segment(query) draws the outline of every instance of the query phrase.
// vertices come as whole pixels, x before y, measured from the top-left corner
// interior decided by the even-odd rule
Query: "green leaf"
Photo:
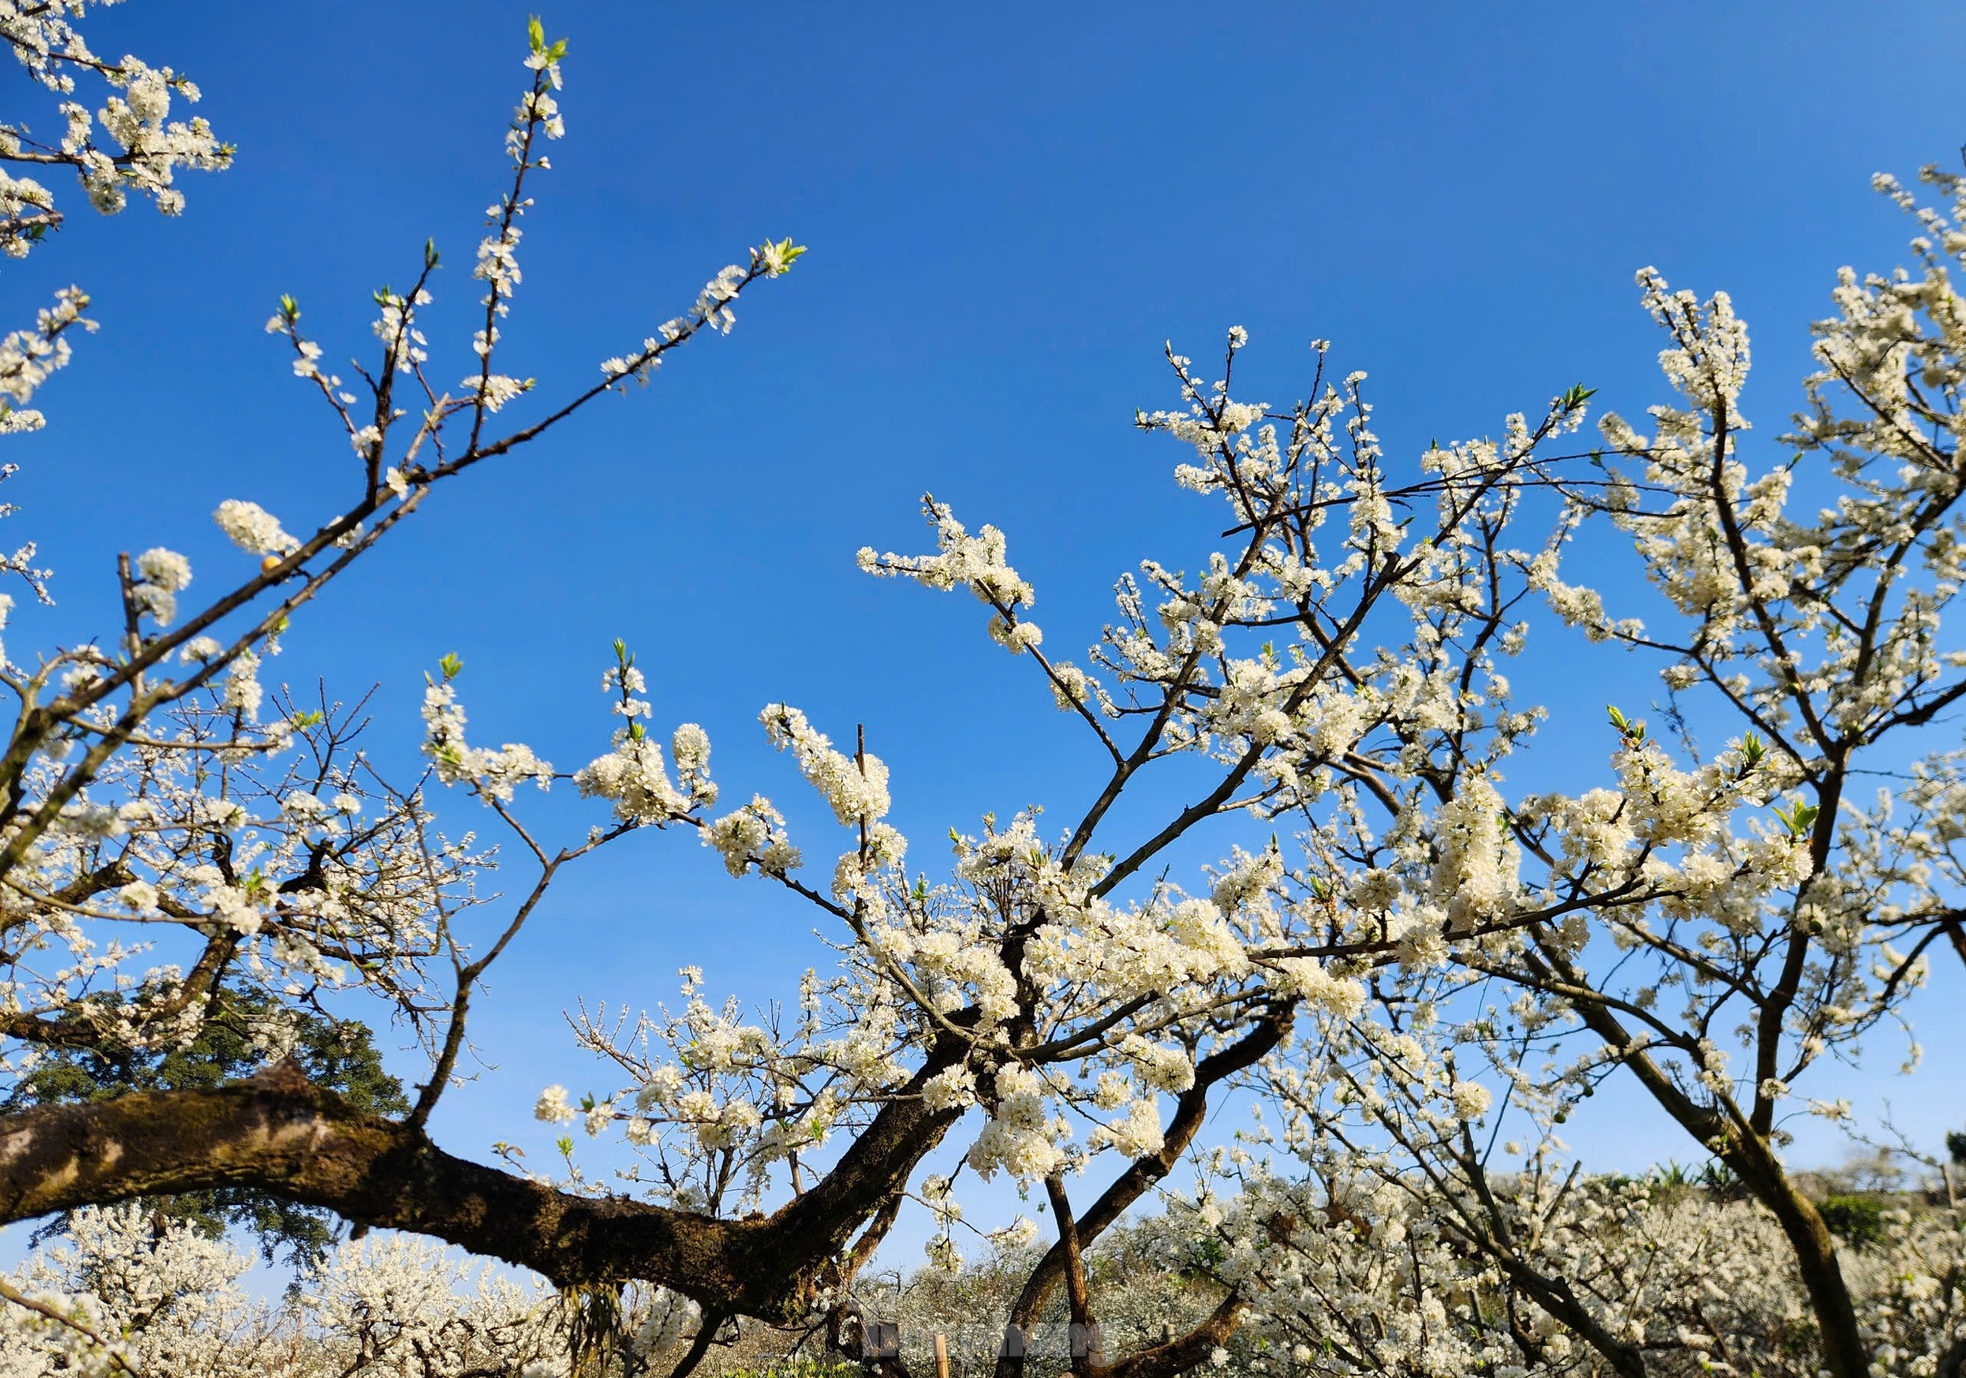
[[[455,678],[460,674],[463,662],[455,652],[444,655],[439,662],[439,668],[446,683]]]
[[[1774,805],[1773,811],[1783,823],[1793,838],[1802,838],[1810,832],[1820,813],[1819,805],[1807,803],[1796,803],[1790,811]]]
[[[1765,747],[1757,733],[1750,731],[1744,735],[1742,747],[1743,769],[1750,770],[1757,766],[1765,754]]]

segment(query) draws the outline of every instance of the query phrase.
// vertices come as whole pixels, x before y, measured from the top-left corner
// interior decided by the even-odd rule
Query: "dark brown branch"
[[[767,1219],[719,1220],[628,1199],[578,1196],[443,1152],[419,1128],[355,1112],[340,1096],[310,1083],[290,1060],[245,1082],[215,1089],[132,1094],[104,1103],[45,1106],[0,1119],[0,1223],[139,1196],[234,1186],[254,1186],[294,1201],[329,1208],[353,1223],[422,1233],[537,1271],[563,1287],[639,1279],[669,1287],[712,1311],[779,1320],[795,1317],[845,1236],[830,1232],[848,1214],[870,1157],[875,1172],[907,1172],[946,1126],[876,1122],[855,1146],[862,1161],[817,1202],[818,1190]]]
[[[1199,1061],[1194,1084],[1177,1098],[1175,1113],[1164,1133],[1161,1151],[1134,1161],[1073,1224],[1078,1242],[1089,1243],[1113,1225],[1143,1194],[1168,1175],[1195,1138],[1205,1120],[1210,1092],[1218,1083],[1253,1066],[1277,1047],[1295,1017],[1294,1002],[1268,1011],[1239,1040]],[[1034,1267],[1012,1312],[1011,1320],[1027,1330],[1035,1322],[1069,1269],[1068,1248],[1061,1238]],[[1008,1372],[1005,1359],[998,1360],[999,1378]]]
[[[1247,1304],[1238,1292],[1232,1291],[1212,1313],[1191,1331],[1164,1344],[1139,1351],[1115,1363],[1093,1371],[1093,1378],[1172,1378],[1201,1366],[1216,1348],[1226,1343],[1239,1327]]]

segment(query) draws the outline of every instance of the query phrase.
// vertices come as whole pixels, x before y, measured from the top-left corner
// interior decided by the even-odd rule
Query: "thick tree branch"
[[[0,1223],[145,1195],[245,1186],[334,1211],[352,1222],[427,1234],[536,1271],[562,1286],[640,1279],[669,1287],[712,1311],[781,1319],[795,1315],[839,1241],[832,1230],[850,1212],[851,1182],[841,1182],[818,1203],[813,1192],[766,1220],[718,1220],[627,1199],[583,1196],[453,1156],[410,1125],[358,1113],[336,1094],[314,1085],[289,1061],[245,1082],[215,1089],[134,1094],[103,1103],[45,1106],[0,1119]],[[878,1120],[856,1147],[904,1173],[918,1156],[914,1136]]]

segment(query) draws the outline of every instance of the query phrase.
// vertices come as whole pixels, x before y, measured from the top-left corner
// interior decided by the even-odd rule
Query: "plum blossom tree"
[[[1754,471],[1738,449],[1747,334],[1723,294],[1703,303],[1641,271],[1642,300],[1669,337],[1661,362],[1681,401],[1651,410],[1652,435],[1605,417],[1604,489],[1566,488],[1555,538],[1534,554],[1492,551],[1484,595],[1430,610],[1409,651],[1427,668],[1430,648],[1496,645],[1516,589],[1540,592],[1584,636],[1659,657],[1671,747],[1613,706],[1611,780],[1600,789],[1502,799],[1466,745],[1506,731],[1463,715],[1439,735],[1405,733],[1399,771],[1357,775],[1366,822],[1344,819],[1327,844],[1351,907],[1385,913],[1420,942],[1374,978],[1370,1018],[1330,1019],[1261,1072],[1284,1121],[1276,1139],[1328,1193],[1321,1208],[1353,1219],[1352,1191],[1423,1214],[1431,1242],[1475,1258],[1619,1373],[1646,1373],[1651,1324],[1631,1312],[1641,1294],[1594,1286],[1603,1266],[1562,1239],[1542,1202],[1519,1200],[1522,1144],[1501,1142],[1504,1125],[1531,1142],[1532,1181],[1565,1155],[1558,1128],[1607,1076],[1628,1075],[1765,1209],[1785,1240],[1827,1372],[1856,1375],[1902,1351],[1885,1320],[1858,1312],[1845,1253],[1781,1159],[1792,1104],[1811,1069],[1889,1023],[1903,1024],[1933,946],[1960,951],[1958,751],[1930,726],[1966,691],[1965,656],[1940,641],[1941,612],[1955,595],[1962,321],[1947,269],[1966,249],[1966,180],[1928,167],[1923,178],[1950,199],[1950,215],[1922,208],[1890,178],[1877,185],[1919,218],[1922,273],[1863,279],[1844,269],[1786,458]],[[1560,579],[1559,552],[1591,524],[1607,524],[1628,540],[1662,608],[1648,620],[1616,616],[1600,593]],[[1494,894],[1511,908],[1590,890],[1590,916],[1460,934],[1454,906]],[[1854,789],[1865,772],[1897,780],[1863,801]],[[1801,1112],[1846,1119],[1849,1106],[1815,1099]],[[1817,510],[1790,516],[1792,490]]]
[[[195,1378],[241,1378],[272,1373],[306,1378],[567,1378],[569,1312],[552,1290],[472,1265],[440,1246],[402,1236],[344,1244],[308,1267],[291,1297],[278,1306],[253,1298],[241,1281],[252,1259],[179,1223],[125,1206],[79,1210],[61,1242],[32,1256],[12,1281],[0,1283],[16,1304],[0,1314],[0,1372],[11,1378],[51,1378],[58,1374],[167,1374]],[[645,1342],[660,1339],[667,1311],[649,1311],[640,1332]]]
[[[252,501],[225,499],[214,518],[238,546],[261,559],[253,576],[198,608],[182,605],[192,572],[184,556],[159,546],[118,562],[125,624],[107,649],[93,640],[0,669],[20,707],[0,767],[0,869],[8,895],[0,928],[6,1071],[29,1075],[39,1048],[147,1049],[181,1043],[221,1014],[276,1053],[292,1032],[288,1011],[332,987],[366,986],[423,1026],[447,1001],[427,1002],[429,965],[451,953],[449,921],[470,906],[469,881],[480,861],[469,845],[432,834],[419,781],[398,789],[374,770],[355,744],[365,720],[325,694],[312,706],[260,684],[259,669],[296,613],[375,544],[414,516],[437,488],[478,465],[527,444],[599,396],[651,378],[667,354],[700,334],[728,332],[734,300],[753,282],[782,273],[802,252],[788,241],[768,244],[714,278],[687,312],[664,323],[635,349],[603,362],[599,381],[517,429],[500,430],[499,413],[532,384],[495,372],[497,330],[518,284],[517,223],[531,202],[527,180],[550,166],[541,146],[564,131],[556,101],[564,44],[548,44],[535,23],[527,63],[532,78],[506,137],[511,185],[495,206],[474,274],[486,287],[470,372],[455,389],[439,393],[417,317],[439,258],[429,244],[409,293],[378,292],[378,361],[362,378],[366,401],[316,364],[323,350],[302,331],[299,305],[283,298],[267,329],[288,343],[296,376],[328,406],[355,453],[354,504],[300,538]],[[146,933],[190,940],[189,962],[136,968],[157,944]],[[46,597],[31,545],[15,556],[9,569]],[[60,39],[65,62],[87,58],[79,39]],[[520,777],[531,767],[514,753],[496,765]],[[398,387],[418,396],[419,416],[396,404]],[[91,934],[107,922],[122,936],[101,946]],[[74,960],[50,965],[36,956],[53,950]],[[35,7],[57,18],[76,5]]]
[[[0,164],[37,169],[74,168],[90,205],[106,215],[122,211],[132,193],[149,198],[163,215],[180,214],[186,198],[174,183],[178,169],[221,170],[230,165],[234,148],[218,140],[202,117],[186,123],[168,120],[174,96],[191,105],[201,99],[198,86],[170,68],[154,68],[132,55],[111,63],[93,53],[79,27],[88,0],[48,0],[44,3],[8,4],[0,13],[0,33],[32,81],[61,99],[56,108],[65,126],[58,144],[34,139],[25,124],[0,121]],[[15,330],[0,341],[0,433],[39,429],[44,418],[24,405],[47,376],[70,361],[70,332],[95,328],[82,314],[89,299],[78,287],[60,291],[53,306],[40,311],[33,328]],[[38,180],[0,169],[0,254],[21,259],[63,222],[52,192]],[[79,82],[106,85],[111,93],[94,113],[76,97]],[[31,552],[14,560],[14,572],[26,573]]]
[[[173,96],[193,105],[201,98],[197,85],[170,68],[154,68],[132,55],[112,63],[93,53],[78,25],[89,0],[49,0],[45,3],[11,5],[0,17],[0,33],[32,81],[57,96],[74,97],[79,81],[104,83],[113,92],[94,114],[79,100],[63,99],[57,108],[66,125],[57,145],[33,139],[24,123],[0,127],[0,160],[18,166],[75,169],[90,205],[112,215],[124,208],[132,192],[149,198],[164,215],[180,214],[185,198],[174,182],[177,169],[220,170],[228,166],[235,150],[217,139],[202,117],[183,123],[168,120]],[[63,221],[49,189],[33,180],[0,173],[0,251],[20,259]]]
[[[1258,1159],[1226,1164],[1221,1194],[1187,1199],[1143,1227],[1123,1282],[1146,1291],[1155,1276],[1205,1280],[1256,1298],[1249,1320],[1218,1361],[1231,1372],[1304,1375],[1516,1373],[1531,1375],[1644,1373],[1679,1378],[1726,1371],[1798,1378],[1823,1372],[1823,1351],[1814,1309],[1780,1225],[1760,1203],[1653,1173],[1641,1179],[1589,1176],[1549,1154],[1473,1186],[1421,1187],[1384,1168],[1400,1155],[1367,1152],[1325,1158],[1320,1173],[1294,1178],[1272,1175]],[[1966,1359],[1958,1287],[1963,1236],[1956,1211],[1915,1204],[1882,1210],[1874,1240],[1843,1251],[1844,1272],[1876,1374],[1952,1378]],[[1169,1311],[1198,1303],[1175,1293]]]
[[[252,1300],[239,1282],[251,1259],[176,1222],[153,1221],[149,1213],[135,1206],[77,1211],[62,1242],[33,1256],[15,1278],[0,1283],[10,1304],[0,1315],[0,1350],[8,1377],[56,1373],[68,1368],[99,1373],[166,1371],[209,1378],[269,1371],[280,1348],[267,1307]]]
[[[1642,271],[1642,300],[1669,337],[1660,361],[1680,400],[1652,409],[1649,437],[1612,415],[1604,419],[1606,491],[1568,494],[1558,538],[1522,568],[1568,624],[1658,660],[1675,752],[1615,708],[1610,713],[1618,788],[1527,796],[1503,812],[1515,882],[1551,893],[1637,881],[1669,892],[1648,902],[1597,905],[1594,927],[1533,925],[1450,949],[1443,964],[1412,964],[1382,987],[1377,1028],[1355,1024],[1318,1047],[1322,1059],[1348,1044],[1354,1072],[1288,1078],[1281,1088],[1309,1145],[1338,1114],[1388,1133],[1431,1181],[1467,1193],[1472,1235],[1499,1261],[1513,1252],[1498,1217],[1476,1205],[1493,1145],[1466,1130],[1488,1110],[1486,1093],[1463,1102],[1460,1079],[1486,1070],[1542,1142],[1607,1075],[1632,1075],[1663,1113],[1729,1169],[1781,1227],[1821,1333],[1823,1365],[1833,1373],[1864,1373],[1884,1341],[1855,1311],[1843,1262],[1821,1214],[1784,1167],[1785,1121],[1810,1069],[1828,1057],[1857,1058],[1859,1040],[1906,1016],[1934,945],[1963,954],[1958,901],[1959,751],[1931,726],[1966,692],[1966,657],[1940,640],[1941,613],[1956,594],[1962,320],[1947,268],[1966,251],[1966,180],[1929,167],[1922,176],[1950,201],[1949,214],[1924,208],[1888,177],[1877,187],[1919,218],[1922,273],[1838,280],[1836,316],[1816,326],[1818,364],[1784,459],[1751,469],[1737,446],[1747,333],[1723,294],[1703,303]],[[1563,583],[1556,558],[1564,540],[1605,523],[1629,540],[1661,607],[1649,618],[1618,617],[1597,592]],[[1350,850],[1354,866],[1393,856],[1411,868],[1439,861],[1401,848],[1392,818],[1383,841]],[[1469,792],[1450,761],[1418,774],[1443,811]],[[1631,1336],[1608,1329],[1602,1347],[1627,1372],[1642,1372]],[[1856,791],[1865,773],[1896,779],[1866,801]],[[1805,1100],[1805,1112],[1844,1119],[1847,1105]],[[1792,516],[1791,492],[1816,510]]]
[[[698,1324],[696,1308],[673,1293],[632,1290],[609,1320],[609,1347],[574,1355],[590,1301],[468,1263],[453,1251],[402,1235],[342,1245],[308,1269],[279,1304],[254,1299],[239,1285],[248,1257],[137,1207],[78,1210],[67,1237],[0,1282],[17,1303],[0,1313],[0,1367],[11,1378],[151,1372],[209,1376],[274,1372],[294,1378],[539,1378],[668,1372]],[[1100,1324],[1107,1345],[1135,1347],[1204,1318],[1232,1287],[1264,1300],[1205,1368],[1229,1377],[1510,1372],[1534,1378],[1617,1372],[1581,1333],[1538,1303],[1486,1254],[1456,1246],[1451,1201],[1362,1175],[1307,1183],[1270,1176],[1252,1161],[1219,1173],[1223,1196],[1175,1201],[1169,1210],[1112,1231],[1088,1252],[1088,1265],[1106,1286]],[[1622,1327],[1649,1373],[1675,1378],[1729,1371],[1802,1378],[1821,1372],[1811,1307],[1773,1215],[1756,1204],[1655,1174],[1645,1179],[1586,1177],[1542,1163],[1496,1191],[1490,1206],[1512,1222],[1519,1252],[1563,1273],[1596,1321]],[[1958,1275],[1966,1260],[1966,1238],[1953,1211],[1884,1209],[1872,1239],[1846,1256],[1851,1293],[1874,1345],[1873,1372],[1909,1378],[1953,1378],[1966,1356]],[[1043,1245],[1005,1241],[955,1274],[936,1266],[864,1279],[857,1295],[873,1313],[898,1319],[901,1361],[926,1368],[938,1332],[963,1374],[985,1370],[998,1339],[978,1317],[1003,1314],[1013,1303]],[[843,1366],[786,1353],[794,1335],[756,1326],[725,1329],[714,1371],[839,1374]],[[1061,1299],[1026,1336],[1032,1361],[1068,1366],[1074,1340]]]
[[[248,1007],[269,1065],[241,1083],[30,1109],[0,1121],[0,1221],[165,1193],[243,1186],[532,1268],[615,1326],[626,1287],[675,1299],[682,1378],[740,1317],[792,1328],[853,1352],[863,1273],[909,1201],[938,1222],[930,1253],[951,1268],[972,1234],[1010,1249],[1042,1233],[1023,1217],[986,1232],[963,1219],[960,1175],[1042,1191],[1051,1230],[997,1319],[1021,1332],[1060,1305],[1086,1340],[1069,1357],[1076,1378],[1169,1378],[1215,1359],[1246,1324],[1390,1373],[1593,1362],[1629,1374],[1703,1322],[1668,1292],[1725,1241],[1678,1243],[1642,1289],[1609,1295],[1635,1265],[1599,1238],[1612,1225],[1660,1252],[1613,1189],[1568,1190],[1555,1129],[1605,1075],[1629,1075],[1769,1212],[1817,1328],[1823,1369],[1856,1378],[1901,1340],[1858,1313],[1846,1260],[1781,1161],[1783,1106],[1816,1063],[1905,1012],[1934,944],[1961,941],[1960,754],[1932,732],[1966,688],[1966,654],[1941,645],[1941,613],[1959,590],[1963,315],[1948,265],[1966,255],[1966,180],[1927,169],[1951,213],[1920,209],[1922,276],[1842,277],[1790,455],[1751,464],[1742,445],[1747,333],[1723,294],[1704,303],[1639,274],[1679,404],[1652,409],[1648,435],[1608,415],[1597,447],[1572,450],[1592,393],[1576,386],[1485,439],[1429,447],[1405,473],[1384,458],[1360,372],[1328,382],[1322,341],[1305,400],[1284,409],[1237,399],[1238,328],[1215,377],[1168,348],[1177,407],[1135,421],[1190,448],[1176,481],[1228,509],[1227,531],[1191,567],[1144,560],[1082,664],[1049,651],[1003,533],[925,497],[933,553],[858,555],[867,572],[978,598],[991,635],[1083,731],[1102,764],[1053,830],[1029,810],[953,831],[947,870],[909,872],[884,761],[779,702],[759,722],[840,827],[830,876],[815,876],[768,794],[723,809],[700,726],[660,731],[632,650],[617,642],[601,678],[612,721],[586,766],[561,773],[525,744],[473,742],[458,659],[440,661],[423,700],[423,774],[398,780],[352,747],[355,713],[264,689],[261,665],[313,597],[466,471],[524,445],[700,334],[728,331],[736,297],[804,252],[769,240],[580,392],[505,430],[535,383],[495,371],[532,184],[557,136],[563,45],[532,25],[526,90],[505,139],[512,172],[476,258],[484,308],[465,378],[443,388],[419,319],[439,257],[429,245],[408,291],[377,293],[376,360],[352,385],[327,372],[291,298],[267,322],[351,449],[352,504],[299,537],[250,500],[226,499],[214,517],[260,572],[194,611],[188,561],[162,546],[121,561],[122,631],[0,672],[21,705],[0,766],[4,1069],[27,1076],[46,1047],[173,1047]],[[542,1092],[539,1118],[621,1137],[640,1156],[632,1193],[468,1162],[436,1144],[427,1123],[457,1078],[477,991],[564,868],[646,830],[697,835],[732,875],[780,888],[815,910],[834,953],[789,1004],[755,1020],[685,969],[680,1007],[580,1014],[575,1033],[613,1079],[602,1093]],[[1605,762],[1552,791],[1510,795],[1503,773],[1550,710],[1516,704],[1505,672],[1541,603],[1581,635],[1660,657],[1669,735],[1613,708]],[[1185,1158],[1236,1202],[1191,1204],[1222,1245],[1212,1306],[1172,1330],[1105,1348],[1092,1250],[1156,1201]],[[406,1115],[366,1114],[282,1059],[296,1011],[332,992],[365,993],[419,1031],[432,1067]],[[1562,579],[1568,543],[1594,523],[1617,531],[1666,607],[1655,624],[1613,615],[1602,593]],[[476,801],[526,860],[531,882],[487,920],[475,886],[486,850],[436,831],[432,785]],[[1207,1151],[1202,1126],[1238,1085],[1274,1100],[1273,1170]],[[528,820],[521,790],[559,781],[595,802],[592,828],[562,841]],[[1246,828],[1217,867],[1176,880],[1172,852],[1203,825]],[[1908,777],[1895,797],[1860,805],[1851,782],[1872,761]],[[1507,1179],[1490,1166],[1508,1118],[1537,1136]],[[963,1150],[957,1174],[925,1171],[945,1143]],[[1005,1343],[997,1378],[1020,1378],[1027,1356]]]

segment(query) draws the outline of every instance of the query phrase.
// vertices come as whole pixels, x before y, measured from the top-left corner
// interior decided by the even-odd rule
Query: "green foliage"
[[[1730,1166],[1717,1160],[1711,1160],[1702,1166],[1699,1176],[1699,1185],[1711,1195],[1724,1200],[1736,1200],[1745,1199],[1747,1195],[1746,1188]]]
[[[1190,1253],[1187,1264],[1180,1274],[1184,1279],[1212,1277],[1225,1262],[1227,1257],[1226,1247],[1220,1238],[1213,1234],[1197,1236],[1190,1244]]]
[[[1966,1165],[1966,1132],[1955,1131],[1946,1133],[1945,1144],[1949,1158],[1955,1164]]]
[[[1757,767],[1765,756],[1765,746],[1758,734],[1751,731],[1744,735],[1741,751],[1741,773],[1744,775]]]
[[[1814,804],[1798,802],[1789,811],[1776,804],[1772,810],[1785,826],[1793,838],[1802,838],[1809,833],[1819,814],[1819,807]]]
[[[1874,1198],[1859,1196],[1830,1196],[1819,1203],[1818,1209],[1830,1231],[1841,1238],[1853,1248],[1860,1250],[1883,1239],[1882,1203]]]
[[[1694,1170],[1673,1160],[1669,1160],[1665,1165],[1655,1167],[1650,1175],[1652,1181],[1661,1186],[1672,1188],[1688,1188],[1697,1184],[1698,1178]]]
[[[531,16],[528,22],[528,37],[530,48],[534,56],[548,62],[559,62],[564,56],[567,49],[567,40],[563,38],[549,45],[545,40],[543,27],[539,16]]]
[[[55,1049],[0,1102],[0,1115],[44,1104],[109,1101],[134,1092],[211,1088],[252,1075],[263,1063],[266,1055],[255,1047],[249,1030],[274,1008],[265,997],[228,989],[221,993],[212,1016],[192,1043],[174,1050],[105,1054],[87,1050]],[[235,1226],[252,1231],[269,1263],[282,1254],[295,1266],[313,1263],[338,1239],[339,1223],[330,1211],[284,1200],[251,1188],[222,1188],[142,1200],[158,1216],[181,1219],[214,1238]],[[312,1080],[341,1094],[361,1113],[399,1116],[410,1109],[399,1080],[384,1071],[367,1026],[304,1012],[298,1016],[292,1055]],[[66,1213],[41,1226],[35,1242],[67,1227]]]
[[[776,241],[766,238],[766,253],[780,264],[780,271],[794,263],[808,252],[808,246],[798,245],[789,237]]]
[[[1745,1188],[1731,1168],[1715,1159],[1696,1166],[1683,1164],[1669,1159],[1665,1164],[1654,1166],[1643,1180],[1650,1199],[1673,1199],[1696,1190],[1720,1201],[1745,1200]],[[1621,1185],[1626,1178],[1607,1177],[1607,1181]]]
[[[1646,729],[1643,723],[1627,718],[1617,706],[1607,704],[1607,716],[1612,726],[1628,741],[1635,744],[1644,741]]]
[[[1586,388],[1580,383],[1573,386],[1555,400],[1558,408],[1567,415],[1582,408],[1588,400],[1596,394],[1596,389]]]

